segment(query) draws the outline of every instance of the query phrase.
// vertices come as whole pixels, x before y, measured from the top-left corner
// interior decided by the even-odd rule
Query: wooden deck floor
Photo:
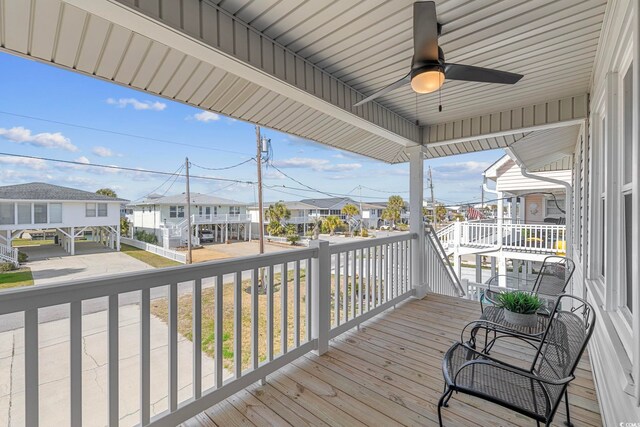
[[[347,333],[332,341],[330,350],[323,357],[309,354],[268,377],[266,386],[254,385],[213,407],[184,424],[188,426],[254,426],[291,425],[352,426],[437,425],[437,404],[443,385],[441,362],[444,353],[454,341],[459,340],[460,331],[467,322],[479,318],[479,304],[470,301],[430,294],[425,300],[411,300],[367,322],[360,330]],[[443,409],[444,423],[449,426],[528,426],[535,425],[534,421],[496,405],[468,396],[454,394],[449,407]],[[588,355],[585,355],[569,388],[572,418],[575,426],[600,426],[601,420]],[[497,356],[522,361],[528,351],[520,347],[495,345],[493,353]],[[563,425],[565,415],[563,402],[553,425]]]

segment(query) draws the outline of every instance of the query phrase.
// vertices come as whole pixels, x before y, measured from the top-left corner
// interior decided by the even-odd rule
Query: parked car
[[[201,242],[213,242],[214,240],[214,236],[213,231],[208,230],[204,230],[199,233],[199,237]]]

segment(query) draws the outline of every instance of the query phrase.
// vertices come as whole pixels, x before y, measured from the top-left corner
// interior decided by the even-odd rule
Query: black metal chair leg
[[[438,403],[438,415],[439,423],[440,427],[444,426],[443,425],[442,421],[441,408],[447,404],[445,403],[451,395],[453,391],[454,390],[448,390],[445,384],[445,391],[442,395]]]
[[[570,411],[568,397],[568,388],[565,388],[565,396],[566,414],[567,420],[565,421],[565,425],[569,427],[573,427],[573,425],[570,418]]]

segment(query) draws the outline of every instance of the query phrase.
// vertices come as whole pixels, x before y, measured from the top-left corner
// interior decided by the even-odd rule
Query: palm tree
[[[351,234],[352,228],[351,220],[352,220],[354,216],[359,214],[360,213],[358,208],[353,204],[347,204],[341,209],[342,214],[346,216],[347,218],[348,225],[349,229],[349,234]]]
[[[115,191],[109,188],[102,188],[98,190],[97,189],[96,194],[97,194],[115,198],[117,198],[117,195]]]
[[[405,203],[401,196],[397,195],[393,195],[388,198],[387,208],[383,211],[382,215],[382,219],[386,220],[391,222],[392,226],[395,227],[396,222],[399,222],[402,212],[405,208]]]
[[[270,221],[266,229],[270,235],[280,235],[284,234],[285,228],[284,222],[289,219],[291,215],[290,211],[282,201],[280,201],[272,205],[271,204],[265,213],[266,219]]]
[[[342,224],[342,220],[339,217],[331,215],[333,216],[329,216],[324,219],[323,224],[329,229],[330,235],[335,235],[335,230]]]

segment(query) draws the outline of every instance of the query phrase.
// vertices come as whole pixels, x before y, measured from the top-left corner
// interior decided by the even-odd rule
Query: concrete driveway
[[[67,253],[60,247],[56,245],[48,245],[21,247],[20,250],[29,256],[27,266],[31,269],[35,285],[43,285],[61,281],[74,280],[105,275],[150,269],[150,266],[128,255],[110,249],[98,243],[92,242],[76,242],[76,255],[72,256]]]

